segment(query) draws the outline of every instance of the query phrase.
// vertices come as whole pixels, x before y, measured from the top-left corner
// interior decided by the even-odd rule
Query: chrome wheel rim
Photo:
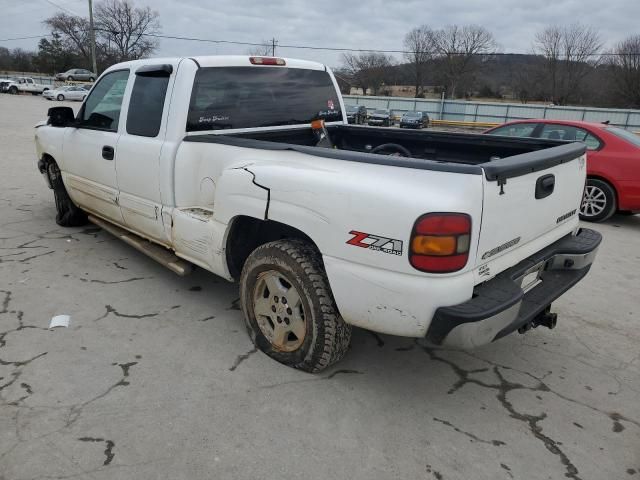
[[[593,217],[599,215],[605,210],[607,203],[606,195],[604,191],[596,186],[588,185],[585,190],[580,210],[581,214],[586,217]]]
[[[253,293],[253,309],[257,323],[261,331],[275,349],[289,353],[296,350],[303,344],[306,333],[306,317],[300,294],[287,277],[280,272],[273,270],[269,270],[259,274]]]

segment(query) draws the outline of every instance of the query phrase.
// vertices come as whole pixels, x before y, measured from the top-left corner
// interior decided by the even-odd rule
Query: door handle
[[[540,199],[544,198],[552,194],[554,190],[555,184],[555,177],[553,174],[550,174],[539,177],[536,182],[535,198]]]
[[[110,146],[103,146],[102,149],[102,157],[106,160],[113,160],[115,155],[114,148]]]

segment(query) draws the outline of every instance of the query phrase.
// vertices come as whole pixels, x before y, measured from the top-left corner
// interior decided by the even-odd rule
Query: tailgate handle
[[[555,182],[555,176],[552,174],[547,174],[537,179],[535,193],[535,198],[540,199],[544,198],[552,194],[554,190]]]

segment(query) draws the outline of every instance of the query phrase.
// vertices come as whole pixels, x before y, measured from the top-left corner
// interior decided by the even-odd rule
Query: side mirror
[[[48,119],[48,124],[54,127],[65,127],[72,126],[75,122],[75,115],[71,107],[62,106],[60,107],[55,107],[49,108],[48,113],[49,121]]]

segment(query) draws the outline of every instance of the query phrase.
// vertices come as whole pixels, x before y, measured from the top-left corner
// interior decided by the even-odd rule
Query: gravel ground
[[[55,224],[53,197],[35,168],[32,127],[52,104],[39,97],[0,95],[0,480],[67,478],[112,479],[253,479],[257,478],[352,479],[640,479],[640,347],[638,286],[640,282],[640,216],[616,216],[598,228],[606,237],[590,275],[554,305],[560,319],[555,331],[539,328],[524,335],[514,335],[473,352],[434,350],[414,340],[355,331],[352,347],[343,362],[316,376],[288,369],[255,350],[248,340],[238,308],[237,287],[201,270],[181,279],[97,227],[62,229]],[[47,329],[50,318],[58,314],[71,314],[70,328]]]

